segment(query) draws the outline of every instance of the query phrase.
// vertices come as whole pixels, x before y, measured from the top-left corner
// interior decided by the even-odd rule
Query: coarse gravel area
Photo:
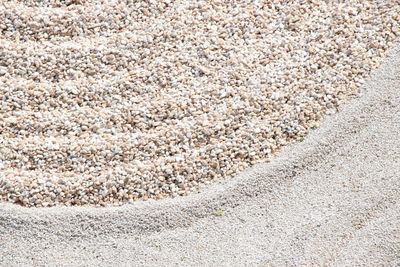
[[[256,163],[267,161],[283,146],[295,141],[301,141],[311,128],[315,128],[324,115],[335,113],[342,103],[356,95],[370,71],[378,67],[387,50],[392,47],[400,34],[400,5],[398,1],[125,1],[33,1],[14,0],[1,2],[0,11],[0,200],[30,207],[121,204],[138,200],[159,199],[197,192],[209,183],[234,176]]]

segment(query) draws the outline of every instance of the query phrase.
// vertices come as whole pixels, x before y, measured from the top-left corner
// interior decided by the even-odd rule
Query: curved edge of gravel
[[[389,90],[394,82],[394,77],[399,78],[400,68],[400,45],[388,52],[388,57],[378,70],[374,71],[360,93],[360,97],[351,101],[342,107],[340,112],[327,118],[321,123],[321,127],[308,135],[304,142],[290,145],[282,149],[272,161],[254,166],[236,177],[211,186],[206,189],[201,193],[185,197],[155,201],[139,202],[118,207],[107,207],[103,208],[83,207],[27,208],[8,203],[0,203],[0,233],[4,231],[11,232],[22,228],[35,229],[35,233],[45,236],[48,232],[60,236],[77,236],[81,237],[103,235],[111,235],[115,236],[119,234],[153,232],[190,225],[192,222],[208,216],[215,216],[218,209],[228,210],[260,195],[267,194],[274,186],[278,186],[282,181],[289,182],[293,181],[297,174],[310,170],[315,169],[325,156],[333,152],[338,143],[343,142],[358,132],[372,118],[361,115],[367,111],[372,111],[379,106],[381,92],[375,89],[385,87]]]

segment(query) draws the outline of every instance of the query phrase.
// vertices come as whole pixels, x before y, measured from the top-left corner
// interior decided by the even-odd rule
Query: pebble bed
[[[58,205],[106,205],[177,196],[197,192],[210,182],[234,176],[250,166],[269,159],[281,147],[293,141],[302,141],[310,128],[318,127],[318,121],[326,114],[333,114],[343,102],[355,96],[371,70],[375,69],[400,34],[400,3],[396,1],[245,1],[174,1],[170,0],[144,1],[55,1],[13,0],[1,2],[0,11],[0,199],[29,207],[45,207]]]

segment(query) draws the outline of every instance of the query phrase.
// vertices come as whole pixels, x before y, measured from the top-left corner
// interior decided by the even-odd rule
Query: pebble
[[[355,96],[371,71],[378,67],[387,50],[394,45],[400,33],[400,6],[394,1],[297,1],[211,1],[177,0],[143,1],[11,0],[3,3],[0,12],[0,199],[29,207],[85,205],[107,206],[151,199],[160,199],[198,192],[213,181],[234,176],[250,166],[269,159],[283,146],[300,139],[327,114],[332,114],[347,100]]]

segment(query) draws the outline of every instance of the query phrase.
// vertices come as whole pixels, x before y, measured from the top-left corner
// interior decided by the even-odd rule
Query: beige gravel
[[[138,200],[155,199],[194,193],[211,182],[232,177],[253,165],[268,160],[285,144],[302,140],[309,130],[318,126],[318,121],[326,114],[333,114],[341,104],[356,94],[371,70],[375,69],[400,32],[400,6],[397,1],[170,1],[45,1],[12,0],[0,2],[0,199],[26,206],[45,207],[57,205],[96,205],[121,204]]]
[[[306,137],[304,142],[288,146],[269,163],[258,165],[224,184],[211,187],[200,194],[154,202],[149,201],[120,207],[99,208],[79,207],[54,207],[46,209],[29,209],[6,203],[0,204],[0,259],[3,266],[41,265],[52,266],[92,266],[96,265],[173,266],[400,266],[400,116],[400,47],[397,47],[381,70],[375,72],[362,91],[361,97],[344,106],[340,112],[326,119],[319,128]]]

